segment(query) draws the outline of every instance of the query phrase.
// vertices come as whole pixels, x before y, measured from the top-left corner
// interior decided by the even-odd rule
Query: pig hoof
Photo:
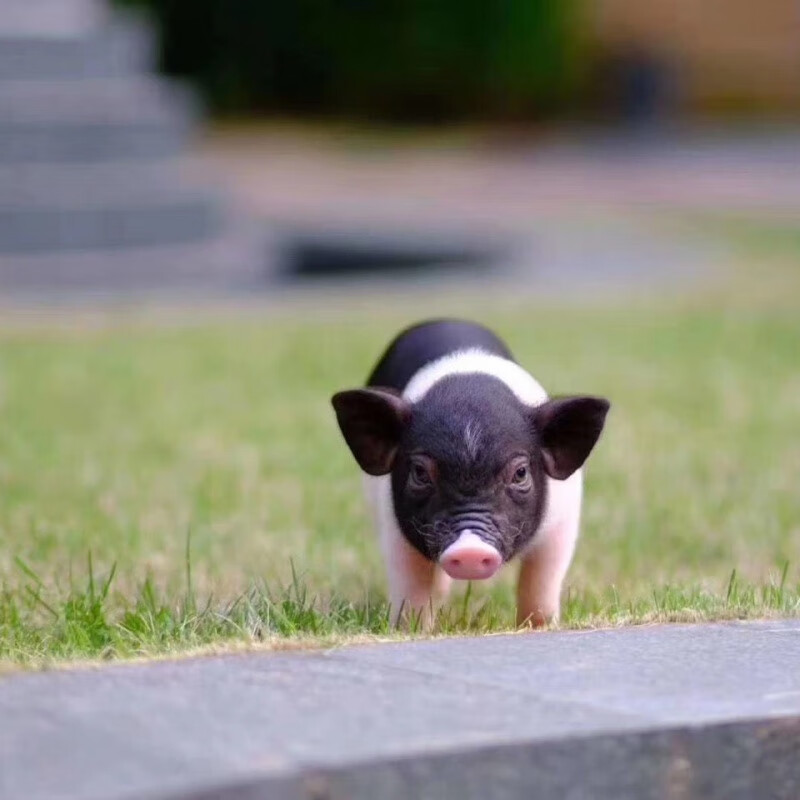
[[[540,630],[558,622],[557,616],[553,614],[549,615],[536,611],[524,616],[518,614],[517,624],[518,628],[536,630]]]

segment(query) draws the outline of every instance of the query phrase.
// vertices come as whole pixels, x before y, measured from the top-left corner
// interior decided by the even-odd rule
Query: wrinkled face
[[[536,407],[525,406],[499,378],[480,374],[460,374],[442,378],[414,405],[392,390],[371,387],[337,393],[332,400],[344,438],[362,469],[371,476],[390,475],[395,515],[405,538],[428,559],[438,562],[452,578],[473,580],[490,577],[534,537],[542,519],[547,501],[547,477],[563,481],[582,466],[600,435],[610,403],[596,397],[568,397],[549,400]]]
[[[531,539],[541,520],[546,502],[546,480],[542,457],[530,411],[497,379],[482,375],[456,375],[441,380],[417,403],[400,440],[392,471],[392,487],[395,512],[403,534],[426,557],[439,562],[455,577],[481,578],[490,576],[503,562],[509,560]]]

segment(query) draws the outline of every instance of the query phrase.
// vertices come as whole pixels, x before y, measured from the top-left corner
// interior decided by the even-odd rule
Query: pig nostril
[[[487,557],[482,560],[482,564],[484,567],[488,567],[492,565],[492,559],[488,557]]]
[[[454,558],[453,560],[452,558],[451,564],[456,567],[461,565],[461,563],[460,559]]]

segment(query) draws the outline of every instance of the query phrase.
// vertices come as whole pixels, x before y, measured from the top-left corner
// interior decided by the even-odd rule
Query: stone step
[[[102,298],[149,296],[188,298],[194,295],[255,292],[269,288],[272,269],[272,245],[261,228],[225,220],[219,235],[191,242],[102,250],[23,254],[0,254],[0,300],[18,301],[28,298],[37,301],[85,300],[88,296]]]
[[[4,81],[0,83],[0,124],[48,123],[56,125],[77,122],[92,122],[115,123],[120,125],[146,122],[155,123],[171,122],[188,116],[195,117],[199,110],[191,93],[183,85],[159,77],[146,75],[128,78],[100,78],[81,80]]]
[[[0,17],[0,35],[31,34],[54,37],[77,36],[100,26],[107,20],[109,13],[108,4],[102,0],[3,0],[2,13]]]
[[[357,645],[337,644],[319,652],[226,654],[214,657],[12,674],[0,683],[0,800],[94,800],[252,799],[445,800],[664,800],[796,800],[800,793],[800,624],[796,619],[695,626],[646,626]]]
[[[206,199],[164,198],[147,204],[96,209],[84,208],[27,210],[23,209],[0,209],[0,254],[31,253],[59,250],[86,250],[133,247],[148,244],[193,242],[216,233],[220,225],[217,207]]]
[[[200,111],[191,93],[176,83],[153,77],[124,79],[98,79],[74,81],[0,81],[0,163],[58,161],[100,161],[119,158],[162,157],[179,153],[185,145],[190,131]]]
[[[11,80],[62,80],[94,78],[119,78],[142,74],[155,63],[156,57],[153,37],[145,25],[132,19],[115,20],[110,24],[81,36],[51,36],[29,32],[4,33],[0,28],[0,82]]]
[[[99,249],[195,241],[217,235],[221,224],[221,203],[216,194],[196,180],[177,161],[145,162],[141,165],[118,163],[94,165],[48,165],[0,167],[0,253],[32,253],[59,249],[70,250]]]
[[[49,124],[4,125],[0,121],[0,163],[96,162],[121,158],[158,158],[171,156],[180,153],[185,147],[191,129],[189,125],[169,125],[145,123],[125,125],[98,123],[76,123],[63,125],[56,129]]]
[[[217,193],[210,180],[201,176],[202,165],[190,158],[179,158],[88,163],[40,164],[0,164],[0,210],[18,209],[29,210],[45,209],[102,208],[134,203],[141,204],[162,202],[165,197],[173,198],[196,199],[201,194]]]

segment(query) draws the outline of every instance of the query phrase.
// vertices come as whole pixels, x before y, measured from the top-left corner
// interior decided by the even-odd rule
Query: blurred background
[[[178,0],[127,0],[152,11],[162,34],[161,64],[169,71],[196,79],[217,111],[333,115],[409,122],[468,120],[529,123],[595,115],[607,121],[635,121],[680,115],[792,113],[800,107],[797,3],[777,0],[764,6],[745,0],[713,0],[707,3],[612,0],[542,0],[538,2],[462,3],[384,2],[305,0],[290,4],[259,3],[252,0],[182,2]]]
[[[797,566],[800,545],[798,344],[800,333],[800,7],[796,0],[438,0],[124,0],[0,0],[0,660],[157,652],[233,639],[387,633],[382,568],[361,500],[358,473],[338,434],[328,400],[333,391],[360,384],[390,337],[422,316],[456,314],[484,321],[506,338],[517,357],[554,393],[589,392],[611,397],[614,410],[588,472],[583,537],[565,596],[565,626],[800,613]],[[510,577],[455,606],[447,630],[498,630],[515,624]]]
[[[516,289],[593,291],[698,273],[709,259],[709,241],[658,229],[681,215],[792,217],[800,205],[795,122],[800,105],[800,10],[794,0],[645,3],[622,0],[561,0],[439,3],[308,0],[280,4],[253,0],[4,0],[0,24],[0,290],[6,296],[60,297],[72,293],[153,294],[273,293],[292,285],[399,277],[407,286],[441,279],[511,281]]]

